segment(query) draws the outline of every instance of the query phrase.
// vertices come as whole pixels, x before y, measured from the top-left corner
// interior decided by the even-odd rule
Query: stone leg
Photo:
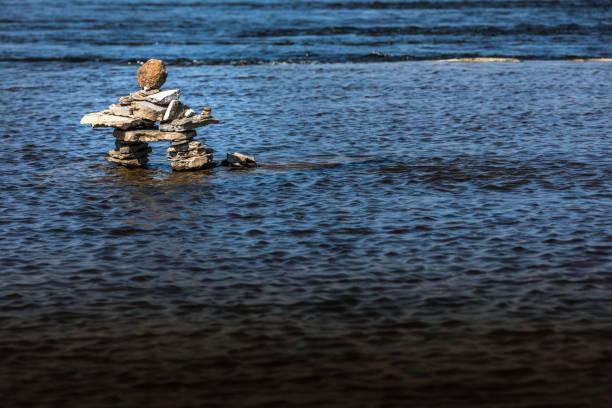
[[[213,159],[213,149],[207,147],[200,142],[192,139],[186,140],[178,140],[172,141],[171,145],[168,149],[167,157],[171,164],[172,170],[177,171],[195,170],[212,167],[214,166]]]
[[[147,143],[141,142],[128,142],[116,140],[115,145],[115,149],[108,151],[109,156],[104,159],[110,162],[115,163],[127,167],[142,167],[146,165],[148,161],[148,154],[151,150]]]

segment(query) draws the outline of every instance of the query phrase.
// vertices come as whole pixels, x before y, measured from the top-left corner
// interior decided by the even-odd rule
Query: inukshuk
[[[167,157],[171,162],[171,168],[176,171],[200,169],[213,166],[213,150],[195,140],[196,128],[215,123],[219,123],[218,119],[211,116],[211,109],[206,106],[200,115],[179,101],[181,90],[160,90],[167,76],[166,68],[161,60],[152,59],[143,64],[138,71],[137,79],[141,90],[119,98],[117,104],[111,104],[107,110],[87,114],[81,119],[81,124],[88,124],[94,127],[114,127],[115,149],[110,150],[105,160],[127,167],[140,167],[146,165],[150,149],[147,142],[170,141]]]

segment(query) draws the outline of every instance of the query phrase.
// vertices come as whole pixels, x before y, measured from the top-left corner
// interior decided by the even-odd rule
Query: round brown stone
[[[158,89],[164,84],[167,76],[167,71],[163,62],[163,61],[156,59],[150,59],[138,69],[137,76],[138,83],[141,88]]]

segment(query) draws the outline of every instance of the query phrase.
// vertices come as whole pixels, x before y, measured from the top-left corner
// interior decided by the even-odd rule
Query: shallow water
[[[404,407],[586,407],[612,406],[612,222],[611,63],[561,61],[568,56],[611,57],[610,6],[598,1],[434,2],[146,2],[5,2],[1,2],[0,43],[0,134],[6,149],[0,164],[0,406],[5,407],[132,407],[285,407],[289,406]],[[167,89],[182,88],[182,100],[195,109],[210,106],[222,123],[199,130],[198,138],[216,150],[216,160],[233,150],[254,155],[259,168],[234,172],[222,167],[200,172],[172,173],[164,156],[169,143],[154,143],[148,168],[128,171],[102,161],[114,141],[111,130],[94,130],[78,123],[84,113],[100,110],[136,88],[136,61],[155,56],[169,61]],[[429,61],[388,62],[492,55],[521,57],[528,62],[464,64]]]
[[[167,88],[183,88],[187,105],[210,105],[223,124],[202,129],[198,134],[219,153],[237,150],[253,154],[262,166],[250,171],[213,170],[172,175],[165,159],[165,143],[154,144],[149,169],[123,170],[101,160],[113,141],[111,132],[78,125],[81,114],[101,108],[134,88],[134,66],[76,66],[59,63],[3,64],[2,94],[9,100],[0,121],[8,151],[0,165],[2,239],[0,243],[1,369],[0,391],[7,406],[31,406],[32,398],[42,405],[259,406],[404,406],[407,399],[423,406],[537,406],[557,403],[560,407],[610,404],[612,282],[610,215],[612,207],[609,85],[612,73],[605,63],[543,62],[480,64],[412,63],[253,66],[171,67]]]

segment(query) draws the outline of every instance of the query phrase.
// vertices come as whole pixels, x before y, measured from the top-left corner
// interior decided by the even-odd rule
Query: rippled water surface
[[[605,63],[543,62],[468,65],[430,62],[381,64],[183,67],[171,67],[168,86],[185,89],[184,100],[193,107],[208,103],[223,123],[199,131],[208,144],[221,152],[240,150],[254,155],[262,166],[251,171],[214,170],[174,174],[169,171],[163,143],[153,144],[152,163],[146,170],[125,170],[102,161],[113,140],[110,130],[96,130],[77,124],[83,112],[99,109],[134,88],[134,66],[69,66],[59,63],[3,65],[2,95],[14,103],[3,106],[2,136],[8,149],[0,165],[2,196],[0,389],[9,405],[29,405],[31,398],[57,405],[88,401],[83,406],[140,405],[275,406],[299,405],[404,406],[407,399],[430,405],[470,406],[483,401],[509,406],[555,403],[581,407],[585,401],[611,402],[611,214],[610,70]]]
[[[52,2],[48,5],[32,2],[2,2],[0,61],[0,136],[5,144],[0,174],[0,407],[478,407],[612,407],[612,177],[611,63],[562,61],[566,55],[609,57],[609,9],[604,2],[500,2],[492,9],[483,2],[328,2],[158,3]],[[259,168],[233,172],[223,167],[198,172],[172,173],[165,157],[168,142],[153,143],[148,168],[128,171],[102,161],[114,141],[111,130],[78,125],[83,113],[97,111],[136,88],[136,59],[158,56],[171,61],[166,89],[182,88],[182,100],[195,109],[210,106],[221,124],[200,129],[197,137],[216,150],[216,160],[233,150],[254,155]],[[352,63],[351,40],[369,43],[356,54],[404,55],[413,34],[397,31],[383,48],[369,44],[380,32],[366,27],[417,22],[423,27],[497,26],[503,14],[516,24],[563,26],[580,34],[500,33],[483,37],[477,29],[453,47],[431,33],[417,39],[429,58],[499,55],[546,56],[552,59],[517,63],[465,64],[430,61]],[[285,52],[312,39],[319,57],[291,64]],[[165,33],[166,42],[139,45],[153,32]],[[532,7],[540,7],[546,18],[536,19]],[[354,27],[339,34],[324,27]],[[208,10],[219,25],[206,26]]]

